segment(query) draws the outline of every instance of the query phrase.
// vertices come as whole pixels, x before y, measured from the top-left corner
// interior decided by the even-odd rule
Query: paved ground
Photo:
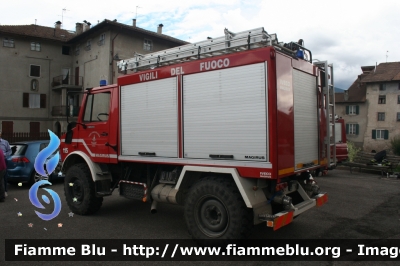
[[[183,216],[183,207],[159,203],[157,214],[150,214],[150,206],[137,201],[133,201],[120,197],[116,194],[106,198],[100,211],[94,215],[90,216],[69,215],[70,211],[64,199],[63,190],[63,183],[56,183],[49,187],[60,195],[62,203],[62,208],[59,216],[50,221],[44,221],[38,218],[34,211],[38,209],[31,205],[28,194],[29,186],[9,186],[9,196],[4,203],[0,203],[1,220],[0,225],[0,265],[132,265],[132,262],[8,262],[4,262],[5,239],[40,239],[44,242],[53,239],[189,239]],[[326,176],[316,179],[323,191],[329,192],[329,202],[320,208],[315,208],[301,215],[291,224],[275,232],[263,225],[255,227],[251,238],[271,240],[278,239],[344,239],[386,239],[393,238],[400,239],[400,180],[389,178],[380,179],[380,174],[362,173],[351,173],[346,169],[337,169],[332,171]],[[298,265],[315,265],[350,264],[350,262],[299,262]],[[175,264],[188,265],[184,262],[143,262],[137,263],[156,265]],[[239,265],[265,265],[265,262],[241,263]],[[217,265],[231,265],[231,262],[218,262]],[[274,264],[283,265],[288,264],[283,262],[274,262]],[[62,223],[62,227],[58,227],[58,223]],[[200,265],[205,263],[190,263]],[[370,263],[360,262],[364,265]],[[378,264],[391,264],[387,262]]]

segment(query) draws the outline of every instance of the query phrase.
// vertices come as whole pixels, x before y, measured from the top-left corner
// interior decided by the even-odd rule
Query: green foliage
[[[390,142],[392,150],[394,154],[400,156],[400,135],[396,135],[395,137],[391,138]]]
[[[358,152],[362,150],[361,149],[356,147],[354,143],[349,141],[347,141],[348,151],[348,160],[351,162],[353,162]]]

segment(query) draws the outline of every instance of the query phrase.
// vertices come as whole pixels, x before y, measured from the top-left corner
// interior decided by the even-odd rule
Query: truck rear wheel
[[[103,198],[101,197],[96,197],[95,192],[94,183],[91,177],[90,171],[87,165],[83,163],[72,166],[69,170],[68,170],[64,180],[64,190],[67,203],[72,212],[81,215],[92,214],[99,210],[102,204]]]
[[[226,178],[210,177],[206,177],[195,184],[189,192],[185,204],[185,218],[189,232],[195,240],[203,244],[208,244],[203,240],[220,239],[241,239],[245,238],[250,234],[253,224],[252,220],[253,218],[252,210],[247,208],[235,184],[230,180]]]

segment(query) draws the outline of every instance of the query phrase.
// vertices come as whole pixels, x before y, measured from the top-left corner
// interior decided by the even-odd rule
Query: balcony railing
[[[63,85],[78,86],[82,87],[83,85],[83,77],[81,76],[74,76],[66,75],[68,76],[61,75],[60,76],[54,77],[52,83],[52,87],[55,87]]]
[[[68,113],[68,116],[71,116],[71,114],[69,106],[64,106],[65,105],[61,106],[53,106],[52,109],[52,116],[67,116]],[[72,116],[77,117],[79,113],[80,106],[72,106]]]
[[[47,132],[3,132],[2,137],[7,140],[10,144],[17,142],[23,141],[38,140],[49,140],[50,138],[49,133]],[[64,134],[65,134],[65,132],[56,133],[59,137]]]

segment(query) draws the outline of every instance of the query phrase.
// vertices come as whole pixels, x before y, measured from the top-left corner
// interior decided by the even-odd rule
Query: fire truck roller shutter
[[[308,164],[318,160],[318,136],[318,120],[317,97],[316,77],[293,68],[294,105],[294,116],[295,150],[295,169],[302,168],[304,164]]]
[[[121,87],[121,133],[122,155],[142,156],[143,154],[160,157],[177,157],[178,144],[177,113],[177,81],[176,77],[133,84]]]
[[[268,161],[267,146],[267,127],[268,123],[266,112],[267,108],[266,83],[266,67],[264,63],[250,65],[187,75],[183,77],[184,147],[184,158],[220,159],[258,161]]]

